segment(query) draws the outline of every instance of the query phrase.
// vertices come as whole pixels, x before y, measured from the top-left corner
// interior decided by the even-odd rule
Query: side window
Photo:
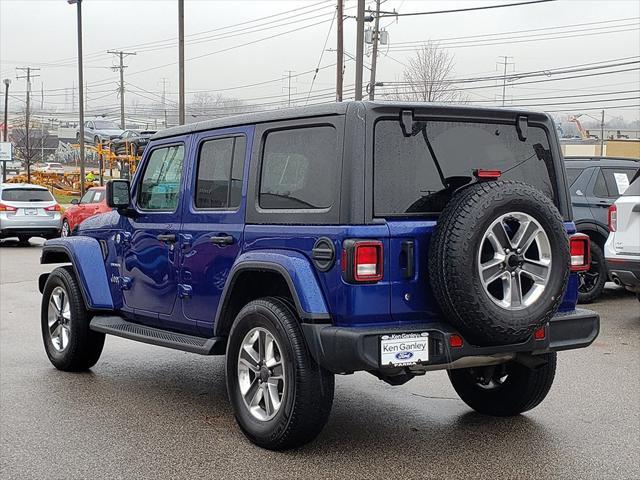
[[[80,200],[80,204],[87,204],[92,202],[92,199],[94,195],[94,190],[88,190],[85,194]]]
[[[246,142],[244,137],[229,137],[206,141],[202,144],[198,158],[195,199],[196,208],[210,209],[215,208],[235,208],[239,206],[241,197]]]
[[[174,145],[173,146],[155,149],[148,158],[145,170],[140,182],[138,192],[138,205],[142,210],[163,211],[173,211],[177,208],[181,186],[182,169],[184,157],[184,145]]]
[[[583,170],[578,168],[568,168],[566,169],[567,177],[567,184],[568,186],[572,186]]]
[[[103,200],[105,193],[104,191],[98,190],[96,190],[93,198],[91,202],[92,203],[99,203]]]
[[[265,140],[259,194],[259,206],[266,209],[323,209],[331,207],[333,202],[331,183],[335,181],[337,173],[337,132],[333,126],[319,126],[269,132]]]
[[[609,194],[605,181],[605,180],[601,169],[597,175],[596,182],[594,186],[594,195],[601,198],[608,198]]]
[[[628,187],[635,174],[638,169],[626,168],[604,168],[603,172],[606,184],[611,197],[616,198],[624,193]]]

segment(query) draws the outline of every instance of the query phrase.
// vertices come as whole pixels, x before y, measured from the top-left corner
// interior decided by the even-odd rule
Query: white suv
[[[640,170],[626,189],[609,209],[609,227],[610,233],[605,246],[605,255],[611,278],[616,284],[624,286],[628,290],[635,292],[640,300]]]

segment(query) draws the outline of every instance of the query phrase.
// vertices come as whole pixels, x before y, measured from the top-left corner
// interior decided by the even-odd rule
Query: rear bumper
[[[622,285],[629,290],[640,293],[640,260],[614,259],[607,258],[606,262],[609,272],[610,278]]]
[[[540,340],[532,338],[522,343],[487,347],[479,347],[464,341],[462,347],[453,348],[449,346],[449,337],[454,334],[460,335],[450,325],[443,323],[414,324],[401,327],[378,328],[374,327],[359,328],[337,327],[326,324],[303,324],[302,328],[310,350],[316,361],[326,369],[335,373],[350,373],[356,371],[378,371],[390,368],[380,364],[380,336],[385,335],[407,333],[429,333],[429,362],[419,366],[432,370],[458,368],[484,357],[487,364],[498,362],[521,353],[536,354],[580,348],[590,345],[599,334],[599,314],[588,310],[577,309],[573,312],[556,314],[546,328],[545,338]]]

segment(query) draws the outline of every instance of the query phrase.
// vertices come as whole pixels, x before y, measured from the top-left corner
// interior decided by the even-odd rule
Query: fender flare
[[[277,273],[283,277],[288,286],[292,296],[297,314],[304,321],[310,323],[330,323],[331,319],[325,300],[313,267],[307,258],[300,252],[279,250],[263,250],[241,254],[236,260],[230,271],[218,305],[214,323],[214,332],[218,333],[219,321],[228,305],[233,291],[234,285],[241,273],[249,271],[268,271]]]
[[[80,284],[83,297],[87,308],[91,310],[113,310],[114,306],[104,261],[102,249],[99,242],[95,238],[84,236],[76,236],[49,240],[45,243],[42,251],[40,264],[70,263]],[[42,294],[49,273],[39,276],[39,288]]]
[[[594,231],[600,235],[606,240],[609,234],[608,226],[601,223],[595,220],[580,220],[575,222],[577,232]]]

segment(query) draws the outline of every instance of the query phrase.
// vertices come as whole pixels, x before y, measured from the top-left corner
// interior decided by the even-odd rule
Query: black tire
[[[64,220],[63,220],[61,229],[60,236],[64,238],[72,235],[72,232],[69,225],[68,221],[66,219]]]
[[[58,267],[49,276],[44,287],[41,311],[41,321],[43,342],[48,358],[57,369],[65,371],[85,371],[95,365],[101,354],[105,339],[105,334],[90,330],[89,325],[91,317],[85,306],[78,282],[72,270],[64,267]],[[69,307],[69,319],[65,320],[68,326],[67,343],[61,351],[54,345],[54,341],[50,332],[49,319],[50,302],[52,294],[58,288],[62,288],[66,294]]]
[[[261,447],[272,450],[284,450],[301,446],[312,440],[320,433],[327,421],[332,407],[334,388],[334,376],[316,363],[308,351],[297,316],[288,304],[277,298],[268,297],[250,302],[238,313],[230,332],[226,355],[226,376],[228,393],[237,423],[250,441]],[[273,418],[261,420],[253,416],[244,401],[241,393],[238,369],[238,359],[245,336],[256,328],[265,329],[281,347],[280,358],[284,368],[281,403]],[[255,375],[252,383],[258,379],[260,375]]]
[[[29,240],[31,237],[27,235],[19,235],[18,238],[19,245],[20,244],[24,246],[29,246],[30,244]]]
[[[569,272],[569,251],[568,238],[559,213],[552,201],[540,191],[527,184],[509,181],[476,183],[455,194],[440,216],[436,231],[431,241],[429,256],[429,271],[433,292],[446,317],[470,342],[480,345],[494,345],[520,342],[531,336],[535,330],[549,321],[556,311],[564,296]],[[500,306],[493,300],[480,279],[479,264],[482,254],[483,236],[493,222],[513,212],[522,212],[537,221],[548,237],[552,261],[544,291],[530,304],[518,309],[507,309]],[[522,259],[527,252],[517,255],[513,255]]]
[[[101,142],[99,137],[97,136],[95,136],[94,139],[94,146],[98,146]]]
[[[590,270],[578,273],[580,282],[578,292],[578,303],[585,304],[593,302],[601,295],[608,277],[608,273],[603,252],[600,246],[596,242],[590,241],[591,261]]]
[[[541,403],[549,392],[555,377],[557,354],[553,352],[541,356],[547,360],[546,364],[535,369],[513,362],[493,367],[489,385],[483,385],[488,380],[482,375],[487,375],[487,367],[458,369],[447,371],[452,385],[460,397],[469,407],[482,414],[501,417],[517,415],[532,409]],[[506,377],[503,382],[499,380],[504,378],[505,373]]]

